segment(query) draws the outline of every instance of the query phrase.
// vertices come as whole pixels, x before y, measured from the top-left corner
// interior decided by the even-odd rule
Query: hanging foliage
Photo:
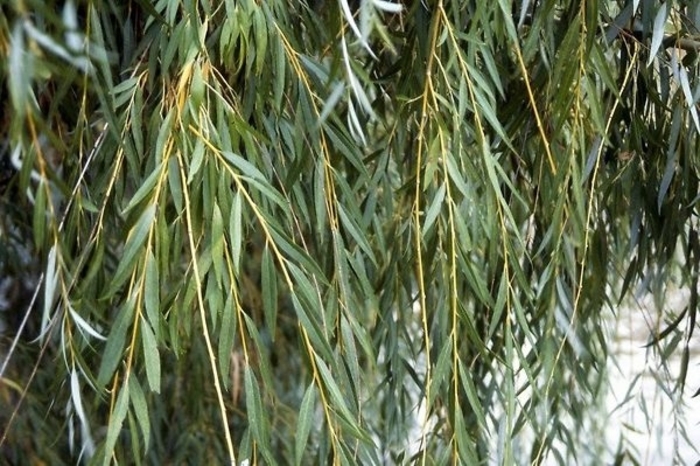
[[[623,442],[610,446],[599,434],[606,421],[596,410],[605,394],[610,337],[606,322],[624,297],[639,286],[661,297],[669,284],[691,289],[690,304],[682,315],[663,314],[670,326],[654,329],[649,341],[665,353],[684,352],[678,387],[682,388],[689,364],[688,345],[696,322],[699,243],[697,238],[698,164],[697,56],[700,9],[684,2],[542,0],[537,2],[427,1],[82,0],[50,1],[27,0],[1,6],[0,31],[2,126],[0,177],[0,307],[4,326],[0,356],[0,456],[9,463],[264,464],[573,464],[577,458],[622,459],[632,454]]]

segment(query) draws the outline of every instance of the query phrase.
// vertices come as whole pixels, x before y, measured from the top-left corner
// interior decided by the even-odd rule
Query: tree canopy
[[[663,357],[681,352],[681,374],[668,390],[677,398],[691,396],[697,387],[683,390],[698,302],[698,51],[700,47],[700,3],[678,0],[391,1],[383,0],[157,0],[18,0],[2,3],[0,20],[2,163],[0,167],[0,272],[5,326],[0,355],[0,456],[11,463],[260,464],[572,464],[602,457],[611,462],[639,461],[624,439],[611,447],[599,434],[604,418],[594,415],[606,391],[610,336],[606,321],[634,289],[648,290],[661,302],[668,285],[690,289],[690,302],[680,314],[666,310],[649,339]]]

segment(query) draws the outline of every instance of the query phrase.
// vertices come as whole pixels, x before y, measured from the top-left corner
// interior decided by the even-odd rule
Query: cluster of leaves
[[[385,1],[95,0],[52,2],[25,0],[4,7],[0,21],[5,139],[2,147],[18,171],[4,191],[0,265],[9,274],[17,263],[12,257],[30,249],[39,278],[13,340],[3,345],[0,452],[11,461],[59,461],[211,462],[377,464],[388,462],[539,463],[548,458],[566,464],[580,456],[605,454],[604,439],[596,438],[589,410],[605,392],[603,367],[608,353],[603,311],[640,280],[652,290],[662,289],[670,276],[697,291],[698,120],[695,99],[700,8],[680,2],[543,0],[538,2],[418,1],[402,4]],[[691,336],[698,302],[695,290],[688,310],[653,343],[657,345],[686,318]]]

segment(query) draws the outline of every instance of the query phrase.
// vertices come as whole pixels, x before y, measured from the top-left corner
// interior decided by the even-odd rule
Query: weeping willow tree
[[[665,311],[649,338],[663,359],[681,353],[681,372],[667,391],[678,401],[698,387],[683,388],[697,309],[698,265],[698,64],[700,9],[698,2],[613,0],[465,1],[180,0],[17,0],[3,3],[0,24],[2,135],[0,250],[3,331],[0,358],[0,458],[10,464],[471,464],[563,464],[638,461],[624,436],[612,446],[602,434],[611,336],[607,322],[622,300],[640,286],[661,300],[668,285],[691,289],[691,301],[681,314]]]

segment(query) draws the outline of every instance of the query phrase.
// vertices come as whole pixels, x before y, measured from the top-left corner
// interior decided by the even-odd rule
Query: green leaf
[[[174,203],[177,211],[180,214],[183,210],[183,204],[184,200],[182,184],[180,177],[177,159],[174,157],[168,158],[168,182],[170,193],[170,197]]]
[[[206,87],[203,76],[201,67],[199,64],[195,64],[193,68],[192,81],[190,88],[190,101],[193,106],[193,110],[198,111],[205,99]]]
[[[60,263],[57,250],[57,245],[53,245],[48,254],[45,276],[44,298],[42,319],[41,320],[41,334],[43,335],[48,327],[51,316],[51,311],[53,310],[60,276]]]
[[[150,326],[146,320],[142,318],[141,323],[141,332],[145,363],[146,369],[146,373],[150,389],[156,393],[160,393],[161,387],[161,369],[160,356],[155,336]]]
[[[138,84],[138,79],[135,77],[131,77],[126,79],[111,89],[111,93],[114,97],[113,104],[114,108],[118,108],[133,99],[133,95],[137,84]]]
[[[314,384],[310,384],[307,388],[301,403],[297,420],[295,437],[295,465],[300,466],[304,459],[304,452],[308,445],[307,443],[311,429],[315,419],[314,409],[316,402],[316,388]]]
[[[434,366],[432,374],[432,380],[430,381],[432,398],[428,400],[428,405],[430,406],[434,403],[436,395],[442,392],[442,387],[445,382],[449,380],[450,376],[452,358],[453,344],[451,339],[442,345],[437,361]],[[451,376],[456,377],[456,373]]]
[[[127,205],[122,212],[122,215],[125,216],[129,214],[131,210],[148,197],[148,198],[152,197],[155,193],[153,189],[161,174],[160,172],[160,168],[152,171],[136,192],[132,197]]]
[[[227,296],[223,309],[219,334],[218,349],[218,360],[222,379],[224,380],[224,385],[228,386],[230,382],[229,374],[232,354],[238,323],[237,315],[235,305],[233,301],[233,295],[237,291],[233,290]]]
[[[144,105],[143,92],[141,88],[137,88],[135,92],[133,104],[131,107],[130,113],[132,121],[131,128],[131,133],[135,148],[137,154],[144,154],[145,149],[143,136],[144,130],[144,126],[142,118],[144,111]]]
[[[19,119],[23,118],[29,108],[29,99],[31,95],[31,80],[33,76],[34,55],[26,51],[23,31],[21,22],[17,22],[14,26],[10,43],[8,86],[15,117]]]
[[[425,215],[424,225],[423,226],[423,234],[425,235],[429,232],[441,210],[445,196],[446,192],[446,185],[442,184],[433,198],[430,207]]]
[[[172,137],[172,132],[173,122],[175,114],[174,110],[170,110],[167,114],[165,118],[162,122],[158,131],[155,147],[155,153],[158,161],[163,160],[168,158],[164,152],[166,147],[166,143],[168,139]]]
[[[255,40],[255,58],[256,74],[260,75],[263,71],[266,65],[267,49],[268,35],[267,26],[262,8],[255,8],[254,12],[252,16],[253,22],[253,28]]]
[[[285,92],[286,66],[286,58],[284,48],[281,40],[274,40],[273,43],[272,53],[274,58],[274,70],[273,97],[275,110],[279,112],[282,107],[282,100]],[[277,38],[277,35],[274,34],[271,36]]]
[[[657,208],[659,213],[660,213],[669,188],[676,170],[676,151],[671,151],[668,155],[664,172],[659,189],[657,197]]]
[[[103,466],[108,466],[111,462],[111,458],[117,442],[118,437],[121,432],[123,423],[128,411],[129,401],[129,390],[130,384],[126,383],[121,386],[113,411],[110,416],[107,428],[107,433],[105,441],[105,455],[103,461]]]
[[[462,361],[458,361],[458,373],[454,376],[458,375],[462,386],[465,391],[471,409],[475,415],[478,423],[481,429],[486,429],[486,420],[481,401],[479,398],[476,385],[472,379],[472,373],[463,365]]]
[[[152,0],[135,0],[141,7],[145,9],[147,13],[153,17],[160,23],[164,26],[168,26],[168,23],[164,17],[155,9]]]
[[[342,392],[336,381],[325,362],[317,356],[315,358],[317,366],[325,387],[329,395],[335,409],[351,426],[355,424],[353,420],[354,419],[346,403],[346,397]]]
[[[145,274],[144,295],[144,304],[149,323],[155,330],[158,336],[161,322],[160,314],[161,310],[160,295],[160,273],[157,267],[156,260],[153,252],[149,249],[146,254]]]
[[[102,360],[97,380],[100,386],[105,386],[112,377],[117,367],[122,360],[123,352],[126,340],[126,334],[131,325],[133,316],[134,306],[133,299],[129,299],[123,304],[116,317],[110,330],[105,348],[102,354]]]
[[[265,316],[265,320],[272,338],[274,342],[277,323],[277,305],[278,301],[277,278],[274,262],[268,246],[264,248],[262,259],[261,270],[261,279],[263,307]]]
[[[188,166],[187,184],[191,184],[193,182],[194,178],[199,172],[202,166],[205,156],[205,147],[204,142],[200,139],[196,139],[195,146],[192,155],[189,167]]]
[[[34,243],[37,249],[41,250],[45,247],[45,243],[47,236],[47,222],[48,212],[47,205],[49,201],[47,199],[47,193],[48,187],[45,179],[42,179],[37,187],[35,203],[33,213],[32,229],[34,236]]]
[[[376,258],[372,249],[363,231],[356,222],[354,218],[347,214],[343,206],[339,205],[338,211],[342,224],[370,260],[374,263],[376,263]]]
[[[80,330],[95,338],[99,340],[106,341],[106,338],[103,336],[92,326],[76,312],[69,303],[68,308],[69,314],[73,320]]]
[[[70,372],[70,383],[71,399],[72,405],[80,421],[82,428],[89,433],[90,428],[89,421],[84,408],[78,375],[77,370],[73,367]]]
[[[110,284],[108,295],[114,294],[117,290],[134,270],[135,263],[139,258],[138,256],[152,226],[156,210],[156,204],[151,204],[144,209],[137,222],[129,232],[121,259],[118,267]]]
[[[260,170],[254,165],[240,156],[229,151],[222,152],[223,157],[235,167],[239,169],[241,173],[259,182],[264,185],[267,184],[266,178]]]
[[[268,422],[263,409],[261,395],[259,386],[250,366],[246,366],[244,373],[244,384],[246,396],[246,410],[248,417],[248,421],[255,440],[258,445],[263,452],[269,450],[269,437]]]
[[[455,430],[454,428],[456,445],[460,460],[464,464],[478,464],[479,460],[476,451],[473,440],[467,436],[468,428],[465,424],[464,419],[460,413],[456,413],[455,420]]]
[[[655,58],[663,40],[664,36],[666,20],[667,20],[667,8],[666,3],[661,3],[654,20],[651,45],[648,54],[649,58],[647,62],[647,66],[651,65]]]
[[[144,393],[136,377],[129,377],[129,391],[132,407],[144,440],[144,452],[148,452],[151,435],[150,414],[149,416],[148,405]]]
[[[231,250],[233,266],[235,272],[239,271],[241,254],[243,230],[242,202],[240,192],[236,192],[233,201],[233,206],[231,210],[229,222],[229,229],[231,245]]]
[[[226,274],[224,260],[224,233],[223,216],[218,204],[214,203],[211,222],[211,248],[212,262],[216,276],[220,281]]]
[[[695,100],[691,91],[687,72],[685,66],[680,65],[678,69],[680,84],[681,82],[681,88],[686,99],[691,116],[694,123],[697,131],[700,132],[700,119],[698,116],[697,109],[695,104]]]

